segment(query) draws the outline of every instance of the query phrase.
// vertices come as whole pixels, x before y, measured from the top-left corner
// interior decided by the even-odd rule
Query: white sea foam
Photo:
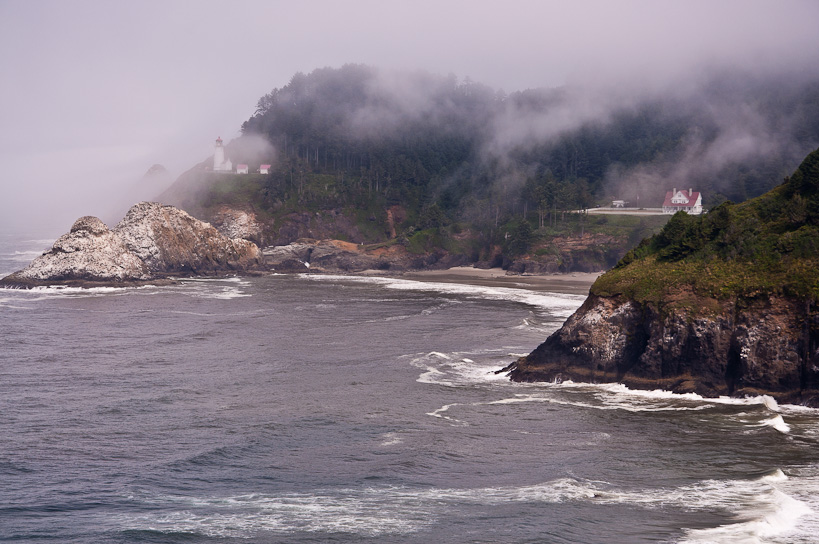
[[[471,386],[490,383],[502,383],[507,384],[508,380],[505,376],[494,373],[501,365],[497,358],[503,353],[496,350],[475,352],[451,353],[431,352],[411,358],[412,365],[423,369],[416,382],[451,387]]]
[[[272,496],[256,494],[219,498],[183,497],[163,497],[150,501],[154,505],[162,505],[173,511],[139,516],[120,516],[119,523],[125,530],[149,530],[164,533],[188,533],[213,537],[248,538],[263,532],[284,533],[302,532],[323,533],[345,533],[371,537],[389,534],[404,534],[416,531],[431,523],[433,516],[430,506],[390,500],[391,488],[373,489],[362,489]]]
[[[205,298],[227,300],[253,296],[250,294],[245,293],[237,288],[225,287],[220,290],[216,290],[205,292],[201,292],[194,295],[199,298]]]
[[[305,278],[318,281],[347,281],[380,285],[385,288],[406,291],[428,291],[451,295],[458,295],[477,298],[485,300],[494,300],[513,301],[533,306],[543,310],[547,310],[552,314],[559,317],[569,317],[582,303],[587,297],[580,295],[538,292],[525,289],[502,287],[491,287],[452,283],[419,281],[395,278],[364,276],[316,275],[304,275]]]
[[[517,393],[512,397],[493,401],[492,404],[508,404],[532,402],[537,402],[580,407],[585,408],[603,410],[622,410],[632,412],[696,411],[707,409],[707,404],[685,404],[674,402],[669,402],[677,399],[664,399],[660,402],[636,402],[632,399],[627,399],[612,395],[593,395],[590,399],[588,396],[574,399],[559,397],[549,394],[529,394]]]
[[[751,515],[752,519],[727,524],[714,528],[689,530],[680,544],[708,543],[731,544],[760,544],[768,542],[774,542],[775,537],[794,530],[800,518],[812,512],[805,504],[777,490],[772,490],[764,497],[758,497],[758,503],[740,515]]]
[[[380,443],[381,446],[387,447],[403,443],[403,439],[394,432],[383,433],[382,438],[383,439]]]
[[[197,298],[201,298],[223,300],[228,300],[253,296],[245,292],[242,288],[249,286],[250,282],[243,278],[233,276],[231,277],[205,278],[186,278],[181,283],[183,289],[179,292],[188,293]]]
[[[185,278],[181,283],[190,283],[188,282],[197,283],[238,283],[248,285],[249,281],[240,277],[236,276],[228,276],[224,277],[195,277]]]
[[[39,286],[28,289],[7,289],[2,292],[7,295],[9,300],[15,300],[20,303],[63,298],[84,298],[117,295],[138,290],[144,290],[150,286],[128,287],[97,287],[89,288],[58,286]]]
[[[121,516],[117,522],[126,529],[198,534],[223,537],[248,538],[263,532],[282,533],[303,532],[338,532],[371,537],[415,532],[435,523],[442,510],[464,504],[491,506],[513,503],[545,503],[588,502],[598,504],[625,504],[647,509],[674,508],[687,511],[722,512],[735,517],[737,521],[714,528],[687,530],[683,542],[690,543],[717,542],[774,542],[773,538],[794,531],[802,518],[811,512],[809,506],[778,488],[789,480],[779,469],[760,478],[744,480],[707,480],[675,488],[652,488],[620,489],[606,482],[569,478],[562,478],[528,486],[494,486],[474,488],[413,488],[386,486],[336,490],[318,490],[313,493],[272,495],[255,494],[226,497],[195,497],[165,496],[146,500],[160,512],[138,516]]]
[[[446,420],[450,422],[454,425],[461,426],[468,426],[469,424],[452,416],[444,414],[447,412],[453,407],[461,405],[458,403],[454,403],[452,404],[444,405],[444,406],[426,414],[430,416]]]
[[[506,362],[497,358],[501,352],[497,351],[478,354],[452,353],[431,352],[414,358],[412,364],[424,370],[416,381],[423,383],[454,387],[485,385],[508,385],[513,389],[527,388],[538,392],[516,393],[511,397],[493,400],[489,404],[545,403],[597,410],[621,410],[629,412],[649,412],[700,411],[713,409],[719,406],[740,406],[757,407],[754,412],[725,415],[733,421],[743,424],[750,430],[768,427],[785,434],[791,432],[792,424],[784,420],[783,415],[792,416],[818,413],[817,409],[788,405],[781,406],[771,397],[766,395],[742,398],[727,397],[707,398],[695,393],[675,393],[664,390],[645,390],[631,389],[619,383],[595,384],[568,381],[547,383],[513,384],[502,374],[495,373]],[[810,427],[803,432],[811,435]]]
[[[783,419],[781,415],[776,415],[775,417],[761,421],[764,426],[769,426],[782,433],[790,433],[791,428]]]
[[[150,284],[135,286],[75,287],[58,285],[44,286],[39,286],[28,289],[2,289],[3,294],[8,295],[2,301],[11,300],[19,302],[31,302],[56,298],[80,298],[119,295],[132,293],[149,294],[155,294],[172,292],[202,298],[227,300],[253,296],[243,290],[250,285],[249,281],[235,276],[225,278],[187,278],[174,285],[160,287]]]
[[[19,304],[20,300],[13,297],[0,297],[0,307],[9,309],[26,310],[30,308],[30,307]]]
[[[4,255],[9,260],[17,262],[24,262],[28,263],[41,255],[48,250],[33,250],[29,251],[14,251],[13,253]]]
[[[451,360],[453,358],[448,355],[440,352],[433,352],[435,351],[428,353],[428,356],[432,356],[447,360]]]
[[[544,382],[518,385],[523,387],[585,392],[591,393],[604,400],[610,395],[608,405],[617,405],[621,400],[624,408],[630,403],[665,401],[699,404],[704,407],[721,405],[732,406],[761,406],[768,411],[787,414],[792,413],[808,413],[819,414],[819,409],[793,405],[780,405],[771,397],[767,395],[740,398],[723,396],[714,398],[704,397],[695,393],[676,393],[664,390],[647,390],[631,389],[622,384],[616,383],[595,384],[567,381],[560,382]]]

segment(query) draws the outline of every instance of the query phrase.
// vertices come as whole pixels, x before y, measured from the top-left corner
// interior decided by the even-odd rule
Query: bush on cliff
[[[706,215],[692,216],[678,212],[661,231],[627,253],[614,269],[599,278],[590,291],[594,294],[604,296],[624,295],[641,303],[689,305],[692,298],[723,300],[738,297],[750,298],[777,295],[806,299],[814,303],[819,302],[819,149],[807,156],[797,170],[778,187],[759,197],[740,204],[724,203]],[[694,305],[695,314],[709,312],[707,304]],[[687,292],[690,296],[679,296]]]

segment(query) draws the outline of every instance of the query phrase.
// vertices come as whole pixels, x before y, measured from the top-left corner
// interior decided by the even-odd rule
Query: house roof
[[[700,196],[700,192],[693,192],[689,195],[688,191],[683,190],[676,192],[683,194],[681,195],[689,200],[681,203],[673,202],[671,201],[675,194],[672,190],[667,192],[664,200],[663,207],[689,207],[694,206],[697,202]]]
[[[261,167],[259,168],[268,168],[268,169],[272,166],[269,164],[263,164],[259,166]]]

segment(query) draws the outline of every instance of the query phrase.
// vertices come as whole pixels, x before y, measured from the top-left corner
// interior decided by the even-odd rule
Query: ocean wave
[[[47,249],[43,250],[40,250],[31,250],[21,251],[17,250],[10,253],[0,254],[0,258],[1,257],[7,260],[15,262],[23,262],[27,263],[40,256],[47,251]]]
[[[397,445],[402,443],[403,439],[394,432],[389,432],[383,434],[381,438],[383,439],[380,443],[381,446],[386,447]]]
[[[457,419],[451,416],[445,414],[451,408],[455,406],[459,406],[461,403],[454,403],[445,405],[433,411],[425,414],[434,417],[444,419],[459,425],[468,425],[468,423]]]
[[[786,434],[790,432],[791,426],[786,423],[783,419],[781,415],[776,415],[775,417],[768,419],[762,420],[761,425],[770,427],[782,433]]]
[[[434,351],[412,357],[410,363],[414,366],[423,370],[416,381],[420,383],[450,387],[460,387],[494,383],[508,383],[508,378],[495,372],[501,363],[497,360],[505,355],[505,351],[495,350],[483,350],[482,351],[451,353],[443,353]]]
[[[253,295],[248,293],[243,289],[251,285],[251,282],[247,279],[235,276],[217,278],[200,277],[186,278],[180,281],[181,288],[178,292],[182,294],[189,294],[196,298],[223,300],[229,300],[239,298],[251,297]]]
[[[197,298],[216,299],[227,300],[253,296],[244,290],[251,284],[243,278],[233,277],[225,278],[186,278],[177,284],[161,286],[150,284],[134,286],[75,287],[59,285],[39,286],[26,289],[3,289],[2,293],[9,295],[0,300],[0,304],[10,301],[21,302],[32,302],[56,298],[80,298],[118,295],[135,293],[152,295],[166,293],[173,293],[187,295]]]
[[[255,494],[226,497],[191,497],[165,496],[150,501],[153,507],[174,508],[174,511],[137,516],[121,517],[119,521],[124,531],[149,531],[174,534],[181,533],[228,538],[247,538],[259,533],[269,532],[290,534],[299,532],[320,533],[344,533],[372,537],[389,534],[404,534],[417,531],[431,523],[432,512],[429,507],[418,503],[401,503],[389,499],[390,488],[380,490],[368,488],[358,490],[320,491],[313,493],[295,493],[276,496]]]
[[[265,532],[282,533],[306,532],[321,533],[345,533],[373,537],[416,532],[437,522],[441,511],[456,511],[460,505],[496,506],[513,503],[559,503],[582,502],[604,505],[626,505],[649,509],[676,508],[686,511],[723,512],[737,520],[714,528],[684,530],[684,543],[721,542],[761,542],[796,529],[800,520],[812,510],[804,503],[778,488],[789,479],[782,471],[777,469],[762,477],[731,480],[706,480],[678,487],[624,489],[605,482],[566,477],[538,484],[519,486],[494,486],[474,488],[414,488],[387,486],[317,491],[313,493],[253,494],[224,497],[200,497],[166,496],[141,499],[160,511],[143,515],[120,516],[118,522],[123,530],[150,531],[236,538],[245,538]]]
[[[229,276],[225,277],[192,277],[181,280],[181,283],[234,283],[245,285],[249,285],[250,283],[248,279],[236,276]]]
[[[223,287],[223,288],[216,290],[199,291],[192,294],[193,297],[201,298],[225,300],[229,300],[238,298],[251,297],[252,295],[241,290],[241,289],[233,287]]]
[[[778,469],[771,474],[750,482],[715,482],[711,487],[716,488],[715,496],[708,497],[707,505],[728,510],[738,517],[737,521],[712,528],[700,529],[689,529],[680,544],[718,543],[723,544],[742,544],[774,542],[777,536],[793,532],[798,526],[800,519],[811,513],[811,508],[805,503],[779,490],[775,485],[789,479]],[[742,506],[737,512],[736,505]]]
[[[150,285],[121,287],[94,287],[90,288],[61,286],[40,286],[24,289],[9,288],[0,290],[5,295],[0,301],[0,305],[6,307],[27,308],[20,304],[63,298],[84,298],[116,295],[139,291],[143,291],[155,287]]]
[[[407,291],[434,292],[449,295],[455,295],[472,297],[484,300],[493,300],[512,301],[536,307],[558,317],[569,317],[582,303],[586,297],[581,295],[537,292],[525,289],[505,287],[491,287],[454,283],[432,282],[394,278],[366,276],[312,275],[303,275],[304,278],[316,281],[345,281],[378,285],[388,289]]]
[[[50,248],[54,244],[55,240],[61,235],[56,235],[55,237],[46,239],[35,239],[23,240],[19,243],[23,244],[40,245],[44,245]]]
[[[796,405],[780,405],[771,397],[766,395],[742,398],[728,397],[707,398],[695,393],[675,393],[663,390],[644,390],[632,389],[618,383],[600,384],[580,383],[568,381],[519,384],[510,382],[507,377],[496,372],[504,363],[499,350],[477,354],[430,352],[412,357],[411,364],[422,370],[416,382],[447,387],[461,387],[490,386],[500,392],[509,390],[513,395],[479,404],[498,405],[509,404],[542,403],[596,410],[613,411],[619,410],[635,413],[692,412],[718,410],[719,417],[729,425],[742,427],[746,433],[757,432],[761,429],[770,429],[783,434],[795,434],[803,439],[812,439],[819,435],[814,426],[819,410]],[[439,409],[426,414],[460,425],[468,425],[468,420],[455,418],[444,409]],[[748,407],[744,412],[720,407]],[[522,387],[527,392],[519,392]]]
[[[761,408],[761,413],[771,413],[789,416],[819,416],[819,409],[790,404],[780,405],[773,397],[766,395],[739,397],[704,397],[695,393],[676,393],[665,390],[648,390],[632,389],[622,384],[616,383],[597,384],[567,381],[561,382],[536,382],[516,385],[532,389],[542,389],[548,391],[573,392],[588,394],[601,401],[603,405],[589,404],[589,408],[613,407],[631,411],[650,411],[655,407],[676,408],[683,410],[689,407],[701,406],[700,409],[724,406]],[[787,424],[780,418],[772,417],[763,421],[753,422],[774,428],[782,432],[787,432]]]

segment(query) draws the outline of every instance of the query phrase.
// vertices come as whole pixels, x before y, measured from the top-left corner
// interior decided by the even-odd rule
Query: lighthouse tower
[[[213,171],[229,172],[232,171],[232,163],[229,159],[225,159],[224,147],[221,137],[218,137],[215,143]]]

